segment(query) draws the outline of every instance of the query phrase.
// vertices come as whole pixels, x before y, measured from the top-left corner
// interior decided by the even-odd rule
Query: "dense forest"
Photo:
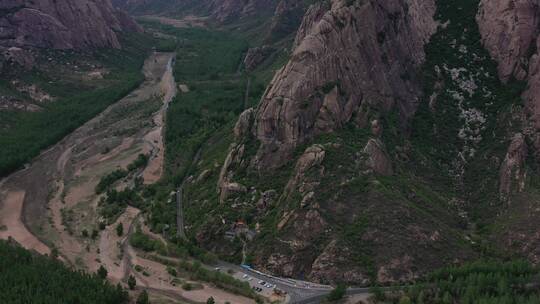
[[[122,50],[99,50],[94,53],[82,54],[65,51],[43,51],[38,59],[38,66],[31,73],[15,68],[4,71],[0,77],[0,94],[8,96],[12,95],[22,100],[29,99],[18,92],[19,88],[14,87],[12,79],[20,79],[20,83],[30,83],[50,94],[55,101],[39,103],[40,111],[2,110],[0,114],[0,176],[4,176],[23,166],[47,147],[55,143],[101,112],[108,106],[125,96],[139,85],[144,79],[141,68],[150,50],[150,46],[161,42],[146,35],[134,34],[123,36]],[[80,71],[71,72],[69,66],[81,66],[99,67],[106,72],[102,79],[89,81],[80,76]],[[60,79],[57,75],[63,75]]]
[[[372,289],[378,303],[396,303],[405,304],[409,303],[424,304],[451,304],[455,303],[464,304],[527,304],[540,303],[539,274],[538,269],[532,266],[526,261],[518,260],[504,263],[499,261],[479,261],[459,266],[443,268],[434,272],[427,277],[425,281],[407,288],[405,294],[398,288],[390,292],[384,292],[378,288]]]
[[[61,262],[52,257],[35,254],[7,241],[0,241],[0,302],[6,304],[64,304],[76,304],[94,303],[107,304],[120,304],[129,302],[128,293],[119,286],[114,287],[96,274],[91,274],[80,271],[74,271],[69,269]]]

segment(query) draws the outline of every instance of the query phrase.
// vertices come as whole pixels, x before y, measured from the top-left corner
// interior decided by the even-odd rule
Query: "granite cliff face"
[[[7,48],[20,48],[75,49],[98,48],[102,47],[121,48],[117,33],[124,31],[141,31],[140,27],[129,17],[123,12],[113,8],[109,0],[66,0],[62,1],[44,0],[40,1],[18,0],[9,0],[0,2],[0,47]]]
[[[532,144],[533,153],[538,161],[540,154],[540,59],[538,49],[540,43],[539,28],[540,9],[538,1],[530,0],[502,0],[492,1],[482,0],[477,18],[484,45],[492,57],[498,64],[499,78],[504,82],[514,79],[527,82],[527,88],[523,94],[525,106],[524,110],[523,129],[520,133],[516,133],[510,144],[507,156],[501,168],[500,185],[501,196],[507,197],[512,188],[523,189],[523,181],[525,156],[528,150],[525,138],[529,139]],[[516,174],[515,178],[510,178],[512,171]]]
[[[408,209],[406,200],[390,200],[371,188],[369,180],[374,176],[390,176],[394,174],[393,162],[383,138],[384,127],[379,118],[397,112],[398,127],[406,131],[422,97],[422,85],[417,76],[425,58],[424,47],[438,26],[434,18],[436,7],[434,1],[399,0],[371,1],[334,1],[318,2],[308,9],[298,30],[289,62],[276,73],[256,109],[248,109],[240,117],[234,129],[236,142],[230,150],[220,174],[217,187],[221,204],[242,204],[239,198],[248,193],[273,191],[277,189],[259,189],[239,183],[246,168],[262,174],[280,171],[285,166],[293,168],[279,196],[267,204],[279,211],[275,225],[280,240],[264,240],[272,244],[271,250],[254,246],[255,265],[275,274],[294,277],[302,274],[312,280],[324,282],[348,282],[352,284],[364,284],[375,278],[382,282],[413,280],[427,269],[442,263],[433,255],[422,258],[415,248],[404,248],[418,240],[426,247],[439,249],[456,242],[454,234],[440,238],[440,232],[456,225],[453,218],[444,223],[424,218]],[[325,134],[339,134],[350,123],[355,130],[372,129],[369,135],[358,135],[357,148],[340,143],[341,139],[324,144],[309,144],[313,139]],[[359,244],[364,244],[375,252],[386,252],[372,260]],[[408,222],[404,231],[392,231],[398,222]],[[359,229],[344,238],[341,229]],[[363,224],[365,215],[377,220],[371,224]],[[468,254],[467,250],[457,253],[451,248],[454,257]],[[308,145],[298,157],[298,147]],[[261,215],[273,208],[262,207]],[[392,207],[385,205],[391,201]]]
[[[406,125],[416,108],[420,93],[420,86],[415,78],[416,72],[424,57],[423,47],[437,26],[433,18],[435,10],[434,1],[389,1],[353,2],[352,6],[349,1],[331,1],[330,7],[325,3],[319,3],[309,9],[297,34],[294,51],[288,64],[275,75],[257,110],[253,133],[262,144],[257,155],[256,166],[260,168],[277,167],[283,164],[294,148],[319,134],[333,132],[352,120],[361,126],[366,126],[369,117],[395,109],[399,111],[402,124]]]

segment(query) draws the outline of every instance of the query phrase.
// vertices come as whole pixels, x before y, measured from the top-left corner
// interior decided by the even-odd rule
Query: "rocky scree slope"
[[[81,50],[100,47],[121,48],[117,34],[122,31],[131,32],[138,32],[142,29],[128,16],[123,12],[114,8],[109,0],[66,0],[62,1],[44,0],[39,1],[19,0],[9,0],[0,2],[0,47],[6,57],[24,64],[28,64],[28,54],[23,51],[30,48],[63,50],[72,49]]]

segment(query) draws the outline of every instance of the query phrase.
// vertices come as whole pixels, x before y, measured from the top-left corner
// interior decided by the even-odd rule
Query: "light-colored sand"
[[[25,226],[21,219],[22,210],[25,196],[25,191],[11,191],[2,196],[3,197],[0,209],[0,224],[3,228],[0,232],[0,239],[7,239],[10,237],[16,240],[24,247],[28,249],[34,250],[42,254],[50,254],[51,250],[34,236]]]
[[[115,282],[119,282],[124,279],[126,271],[126,267],[128,267],[127,261],[124,257],[123,249],[123,245],[127,240],[128,235],[127,234],[134,220],[141,211],[132,207],[128,207],[126,210],[118,219],[114,224],[108,226],[100,235],[99,248],[100,251],[99,256],[101,263],[107,270],[109,279]],[[116,230],[117,224],[123,224],[124,233],[122,236],[118,236]]]
[[[155,127],[143,138],[149,147],[151,152],[151,156],[147,166],[143,172],[142,176],[145,184],[151,184],[157,182],[162,176],[164,161],[164,152],[165,150],[163,138],[163,128],[165,124],[165,114],[169,104],[177,94],[176,85],[173,74],[172,64],[169,64],[167,69],[162,78],[160,85],[161,92],[163,96],[162,100],[163,104],[161,110],[156,113],[153,118]]]
[[[228,302],[238,304],[252,304],[256,301],[247,298],[231,294],[219,289],[204,285],[204,288],[199,290],[194,290],[187,292],[183,292],[183,296],[188,299],[193,301],[200,302],[206,302],[209,297],[213,297],[216,303],[221,304]]]

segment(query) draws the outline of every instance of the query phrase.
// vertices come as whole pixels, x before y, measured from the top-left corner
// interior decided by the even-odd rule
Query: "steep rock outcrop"
[[[477,20],[482,37],[484,45],[491,55],[498,63],[498,69],[500,80],[507,82],[512,76],[520,80],[526,79],[528,71],[527,66],[531,55],[531,46],[533,46],[537,35],[538,17],[538,1],[532,0],[483,0],[480,4],[477,17]]]
[[[517,191],[523,191],[526,174],[525,167],[524,167],[527,154],[527,145],[525,141],[525,137],[520,133],[514,135],[500,169],[499,192],[502,200],[508,200],[514,186]]]
[[[333,0],[328,8],[326,3],[318,3],[309,9],[298,32],[294,51],[288,64],[276,74],[261,102],[257,112],[253,132],[262,145],[257,154],[256,168],[274,168],[283,164],[295,147],[316,135],[330,132],[340,128],[354,117],[363,115],[369,109],[384,113],[394,109],[398,109],[403,125],[415,111],[421,88],[415,78],[416,70],[424,58],[423,47],[437,27],[433,19],[435,5],[433,1],[402,0],[368,1],[356,2]]]
[[[302,21],[302,19],[307,8],[305,1],[299,0],[280,0],[277,5],[272,19],[266,40],[272,42],[288,36],[295,33]]]
[[[540,53],[538,52],[540,44],[539,28],[540,12],[539,2],[535,0],[481,0],[477,20],[484,45],[488,50],[493,59],[498,63],[499,78],[504,82],[513,78],[525,81],[529,84],[522,97],[525,103],[525,113],[528,118],[523,123],[524,127],[523,134],[530,139],[533,145],[531,152],[539,159],[540,153]],[[511,172],[522,167],[523,155],[516,152],[528,150],[522,137],[514,137],[508,151],[508,155],[500,170],[500,187],[501,197],[508,198],[513,178],[510,178]]]
[[[124,13],[113,8],[109,0],[66,0],[62,1],[44,0],[40,1],[20,0],[12,0],[0,2],[0,47],[9,48],[13,47],[22,48],[75,49],[80,49],[106,47],[121,48],[116,32],[127,31],[141,31],[140,27],[129,17]]]
[[[270,56],[275,50],[274,48],[265,45],[260,47],[250,48],[247,53],[244,60],[244,65],[246,72],[250,72],[254,70]]]

